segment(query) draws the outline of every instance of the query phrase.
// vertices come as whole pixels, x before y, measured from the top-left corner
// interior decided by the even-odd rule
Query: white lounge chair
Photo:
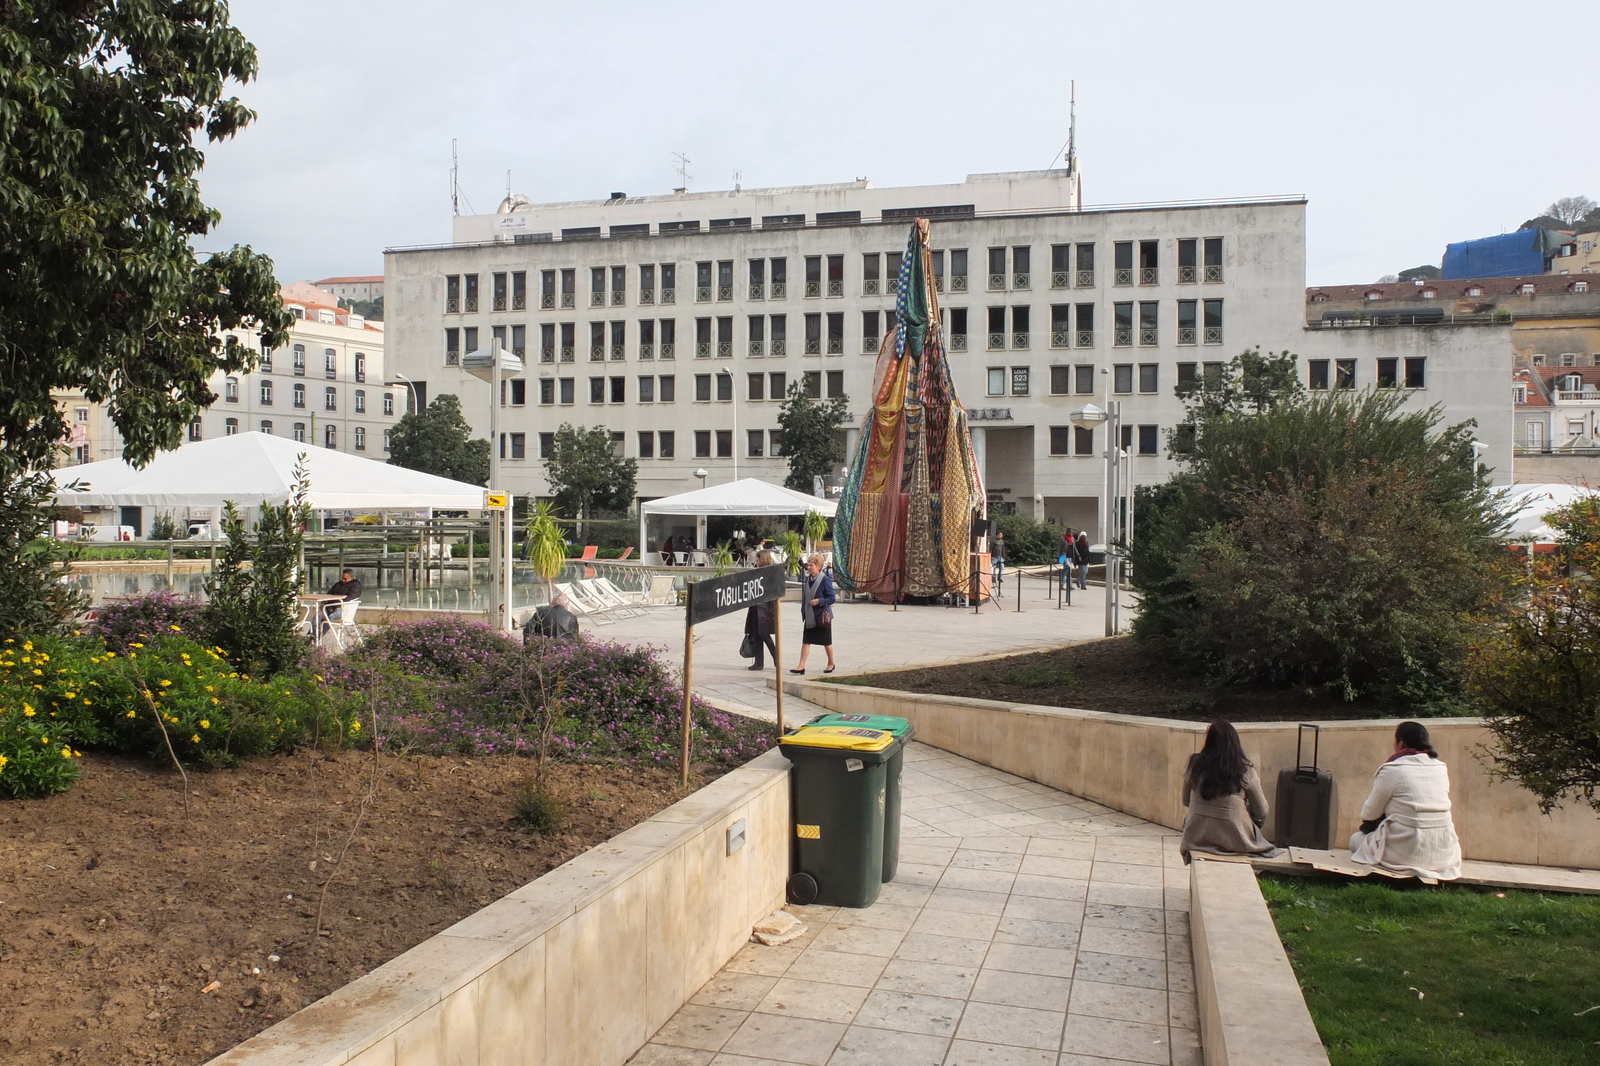
[[[607,608],[605,604],[597,602],[576,584],[555,583],[554,589],[566,598],[566,605],[575,614],[588,617],[597,625],[610,624],[615,620],[607,617]]]
[[[673,577],[666,575],[656,575],[651,578],[650,587],[644,602],[651,606],[677,606],[677,593]]]
[[[627,616],[637,615],[643,612],[628,602],[608,580],[597,578],[583,579],[578,583],[593,602],[599,603],[604,611]]]

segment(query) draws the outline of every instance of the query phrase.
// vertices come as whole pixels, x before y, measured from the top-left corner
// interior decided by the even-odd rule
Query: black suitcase
[[[1331,773],[1318,767],[1320,748],[1320,727],[1316,725],[1300,725],[1297,737],[1296,767],[1280,770],[1277,783],[1273,842],[1276,846],[1328,850],[1337,814],[1337,801],[1335,783]],[[1308,766],[1303,759],[1303,738],[1306,730],[1312,730],[1314,737],[1313,758]]]

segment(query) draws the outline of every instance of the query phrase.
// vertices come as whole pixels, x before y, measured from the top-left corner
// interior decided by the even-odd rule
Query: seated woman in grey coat
[[[1278,851],[1260,833],[1269,812],[1257,770],[1244,753],[1236,728],[1221,718],[1210,724],[1201,751],[1191,756],[1183,780],[1183,802],[1188,809],[1179,851],[1187,864],[1193,851],[1239,854],[1274,854]]]

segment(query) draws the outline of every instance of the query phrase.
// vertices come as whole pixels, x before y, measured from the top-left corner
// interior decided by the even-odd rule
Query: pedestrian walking
[[[1070,529],[1064,529],[1058,544],[1058,564],[1061,568],[1061,572],[1059,585],[1062,590],[1066,590],[1072,580],[1077,555],[1075,538]]]
[[[991,544],[991,563],[995,587],[997,592],[1003,585],[1003,580],[1005,565],[1005,544],[1003,532],[997,532]]]
[[[804,674],[811,646],[819,645],[825,648],[828,664],[823,673],[833,673],[836,667],[832,645],[833,609],[837,599],[831,576],[823,570],[823,556],[813,553],[805,562],[805,574],[802,578],[802,617],[804,632],[798,668],[791,670],[792,674]]]
[[[1089,565],[1090,547],[1089,539],[1086,530],[1080,530],[1075,542],[1077,554],[1076,560],[1077,570],[1077,582],[1079,590],[1086,590]]]
[[[778,602],[774,600],[751,606],[747,611],[745,626],[745,639],[753,645],[754,663],[746,669],[759,672],[764,669],[764,650],[771,653],[775,670],[779,665],[774,639],[776,633]],[[774,561],[770,552],[764,550],[755,554],[755,566],[774,566]]]

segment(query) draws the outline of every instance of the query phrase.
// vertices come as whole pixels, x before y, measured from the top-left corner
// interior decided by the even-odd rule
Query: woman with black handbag
[[[832,673],[836,669],[832,644],[832,611],[836,601],[836,595],[831,576],[824,571],[824,560],[820,554],[812,554],[806,561],[806,573],[802,580],[802,617],[804,628],[802,647],[798,668],[789,671],[794,674],[804,674],[811,645],[819,645],[825,648],[828,665],[823,672]]]
[[[742,657],[754,659],[754,664],[746,669],[759,672],[764,669],[763,649],[771,652],[775,668],[779,664],[773,635],[776,631],[778,602],[774,600],[751,606],[747,611],[744,636],[740,651]],[[770,552],[762,550],[756,556],[756,565],[762,567],[774,565],[774,560]]]

